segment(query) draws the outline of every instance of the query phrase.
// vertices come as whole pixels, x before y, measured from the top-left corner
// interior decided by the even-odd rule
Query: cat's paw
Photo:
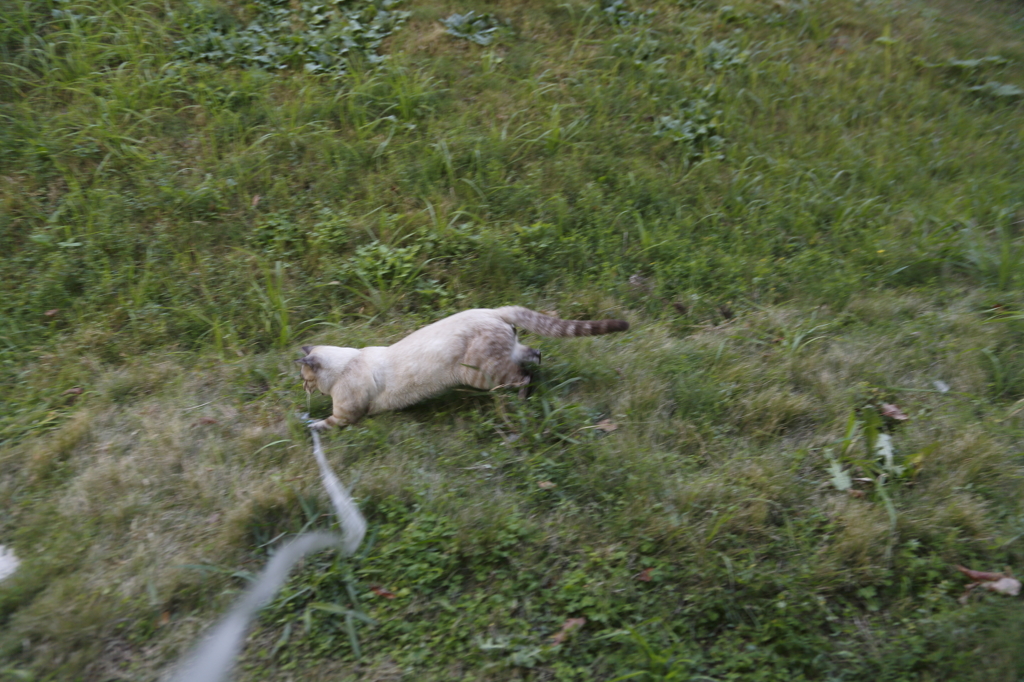
[[[309,423],[308,425],[311,430],[319,432],[323,432],[330,429],[331,425],[325,420],[317,420]]]

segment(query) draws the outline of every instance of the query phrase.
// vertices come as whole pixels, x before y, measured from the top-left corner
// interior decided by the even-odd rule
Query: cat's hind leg
[[[516,342],[512,352],[512,360],[520,367],[521,377],[519,384],[520,388],[518,395],[520,399],[524,399],[528,397],[529,393],[529,384],[532,378],[532,374],[528,368],[531,365],[539,365],[541,362],[541,353],[535,349],[529,347]]]
[[[541,364],[541,353],[535,349],[524,345],[517,342],[512,351],[512,358],[514,362],[519,365],[537,365]]]
[[[461,363],[460,378],[466,384],[484,390],[489,390],[501,386],[521,386],[528,382],[528,377],[515,358],[514,351],[517,344],[513,330],[509,329],[494,333],[482,334],[473,339],[467,347]]]

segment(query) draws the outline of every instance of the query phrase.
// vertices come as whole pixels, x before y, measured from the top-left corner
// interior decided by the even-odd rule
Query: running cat
[[[540,352],[518,343],[516,326],[544,336],[555,337],[589,336],[628,330],[629,324],[625,320],[574,321],[560,320],[517,305],[493,309],[476,309],[460,312],[418,330],[391,346],[358,349],[329,346],[303,346],[305,356],[299,360],[305,390],[310,393],[314,388],[333,398],[333,415],[311,424],[311,428],[322,431],[337,425],[346,426],[357,422],[364,416],[405,407],[457,385],[467,385],[486,390],[501,386],[520,387],[520,396],[524,398],[531,375],[525,365],[540,363]]]

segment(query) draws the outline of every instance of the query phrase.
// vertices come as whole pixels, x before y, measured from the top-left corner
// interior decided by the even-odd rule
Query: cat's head
[[[300,366],[300,372],[306,392],[310,393],[317,388],[321,393],[328,394],[332,386],[342,373],[352,359],[359,355],[360,351],[357,349],[332,346],[303,346],[304,357],[297,360]]]
[[[321,364],[319,360],[312,352],[315,348],[315,346],[301,346],[305,356],[297,360],[300,366],[300,372],[303,382],[304,391],[311,394],[313,390],[317,388],[317,372],[321,369]]]

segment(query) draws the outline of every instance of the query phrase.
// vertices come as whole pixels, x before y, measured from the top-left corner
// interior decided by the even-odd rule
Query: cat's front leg
[[[322,420],[316,421],[309,425],[311,429],[322,432],[336,426],[343,428],[357,422],[366,414],[368,407],[364,400],[354,400],[350,395],[347,399],[333,396],[333,402],[332,415]]]
[[[337,425],[341,425],[343,427],[349,425],[345,421],[337,418],[333,415],[332,415],[324,419],[315,421],[309,424],[309,428],[315,431],[323,432]]]

